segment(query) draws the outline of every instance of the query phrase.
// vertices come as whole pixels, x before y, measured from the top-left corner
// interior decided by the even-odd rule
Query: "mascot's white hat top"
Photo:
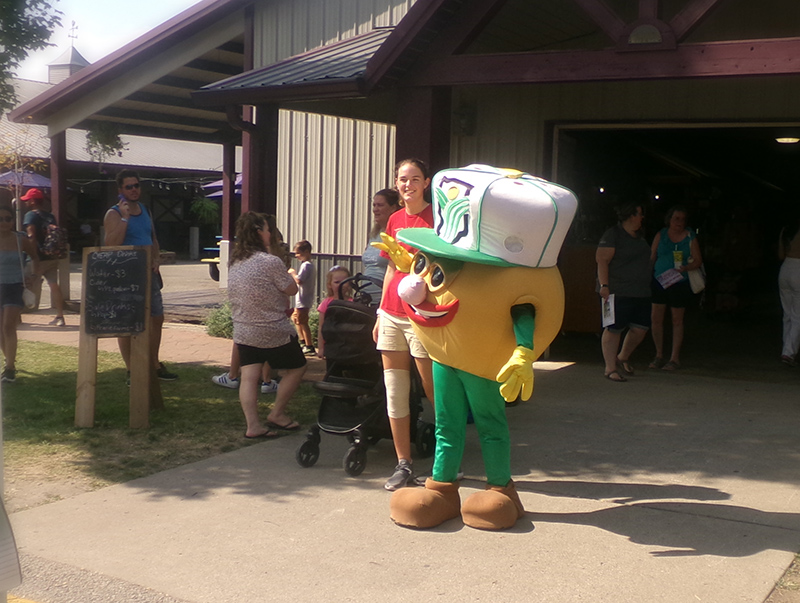
[[[502,266],[554,267],[560,250],[577,208],[577,198],[571,191],[561,186],[521,172],[477,164],[458,169],[449,169],[438,172],[432,180],[434,229],[415,228],[398,231],[398,238],[419,249],[438,256],[469,262]]]

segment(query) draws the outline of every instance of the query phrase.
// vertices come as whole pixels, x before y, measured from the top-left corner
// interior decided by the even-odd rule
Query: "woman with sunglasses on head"
[[[388,263],[384,280],[381,303],[373,335],[382,357],[388,412],[393,441],[398,460],[395,471],[384,486],[387,490],[394,491],[414,481],[411,453],[410,381],[411,361],[415,362],[427,398],[433,402],[432,363],[420,341],[416,337],[398,295],[398,283],[405,277],[410,266],[410,257],[406,258],[407,265],[396,266],[394,262],[402,259],[407,251],[413,254],[414,250],[405,244],[393,241],[397,232],[403,228],[424,227],[433,228],[433,216],[430,203],[426,197],[431,181],[427,166],[420,159],[405,159],[397,164],[395,172],[395,185],[403,208],[389,216],[385,233],[391,238],[380,245],[382,257],[394,260]],[[398,254],[393,251],[398,245],[406,251]]]
[[[0,344],[5,360],[5,366],[0,377],[1,382],[14,382],[16,378],[17,327],[24,304],[22,296],[26,279],[23,270],[24,259],[23,254],[27,254],[32,260],[33,274],[39,274],[39,259],[35,243],[24,234],[16,231],[14,226],[15,216],[14,211],[9,205],[0,205]]]
[[[295,430],[301,426],[286,414],[286,407],[297,389],[306,370],[306,360],[299,345],[295,329],[286,314],[289,298],[297,292],[297,286],[282,260],[269,252],[272,233],[265,215],[248,211],[237,219],[235,239],[229,263],[228,290],[234,330],[233,338],[239,354],[240,372],[239,398],[246,421],[245,438],[270,438],[279,435],[272,429]],[[259,418],[257,400],[262,380],[262,372],[265,362],[276,370],[284,369],[285,373],[278,389],[275,401],[264,425]]]

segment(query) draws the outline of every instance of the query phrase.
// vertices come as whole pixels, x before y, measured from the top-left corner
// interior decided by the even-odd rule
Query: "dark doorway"
[[[697,231],[708,275],[708,288],[696,313],[697,319],[712,323],[761,325],[766,337],[776,338],[775,355],[779,351],[781,311],[777,291],[777,239],[789,207],[800,202],[800,144],[781,144],[775,141],[778,136],[799,136],[800,128],[769,126],[725,126],[643,127],[595,127],[569,126],[556,128],[555,180],[575,190],[580,200],[579,212],[567,243],[567,255],[574,259],[573,266],[562,266],[569,302],[564,327],[569,330],[570,307],[583,295],[592,299],[578,304],[580,313],[597,304],[593,287],[570,285],[570,270],[582,271],[581,281],[594,270],[592,253],[603,231],[615,223],[614,207],[624,201],[642,202],[647,216],[646,226],[648,242],[664,226],[663,217],[674,203],[688,206],[691,226]]]

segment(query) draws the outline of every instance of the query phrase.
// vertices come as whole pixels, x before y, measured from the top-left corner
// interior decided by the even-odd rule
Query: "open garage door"
[[[790,208],[800,201],[800,123],[758,124],[559,125],[554,129],[553,179],[573,189],[581,200],[579,212],[564,252],[562,266],[567,294],[566,331],[599,332],[594,284],[594,250],[602,232],[615,223],[614,206],[626,201],[638,201],[645,207],[648,242],[663,226],[663,218],[670,206],[681,203],[689,208],[691,226],[697,230],[708,274],[708,288],[703,300],[702,315],[707,320],[735,322],[761,322],[772,325],[779,324],[781,315],[777,292],[776,240]],[[794,143],[776,141],[780,138],[795,139]]]

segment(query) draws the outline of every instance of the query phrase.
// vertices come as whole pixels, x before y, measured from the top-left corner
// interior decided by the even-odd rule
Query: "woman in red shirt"
[[[399,489],[414,479],[411,455],[411,426],[409,398],[411,360],[415,362],[422,381],[424,391],[429,400],[433,402],[432,363],[420,341],[416,338],[398,295],[398,284],[407,275],[389,261],[384,281],[382,299],[373,335],[382,357],[387,400],[387,409],[398,463],[394,473],[385,484],[386,489],[392,491]],[[395,184],[403,208],[390,216],[385,233],[393,237],[403,228],[420,227],[433,228],[433,218],[431,206],[426,196],[431,181],[427,166],[419,159],[407,159],[397,163]],[[417,251],[402,243],[398,243],[412,253]],[[381,255],[388,258],[388,254],[382,250]]]

